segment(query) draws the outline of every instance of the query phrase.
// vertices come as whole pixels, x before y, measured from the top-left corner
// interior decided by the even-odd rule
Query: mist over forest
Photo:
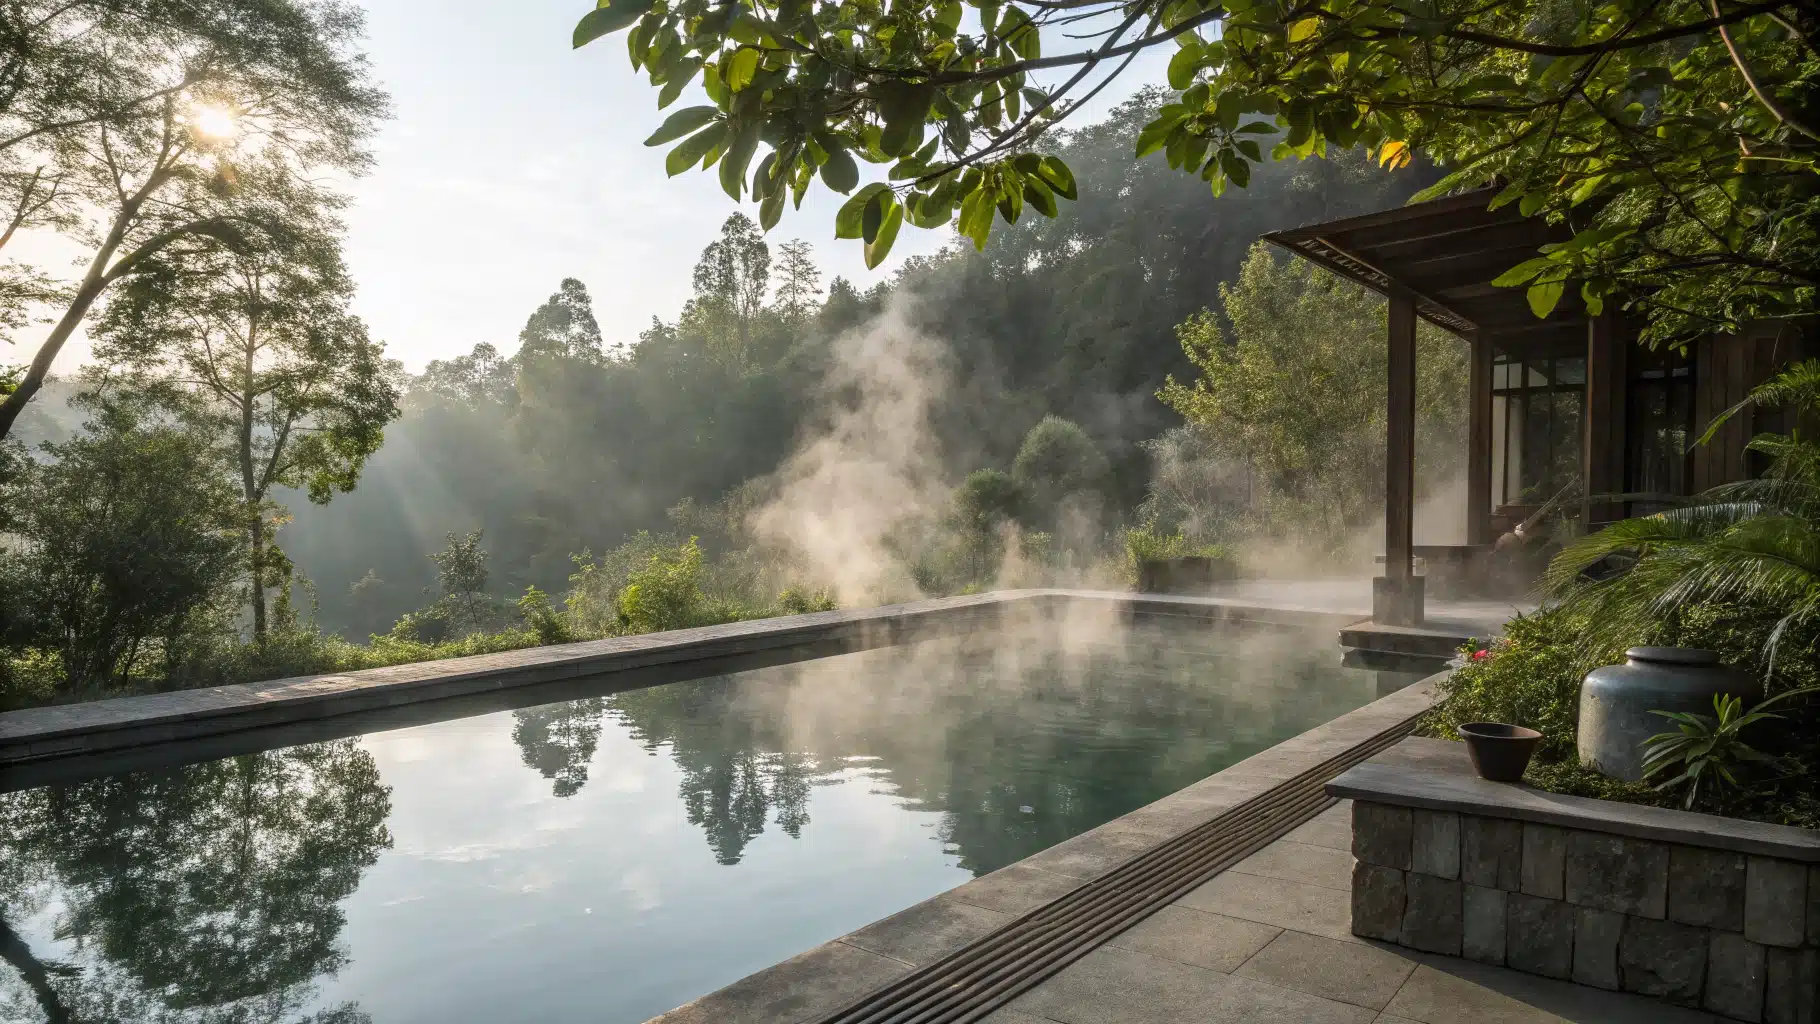
[[[963,237],[864,292],[818,268],[816,246],[733,215],[702,246],[689,300],[633,338],[603,336],[585,281],[559,279],[519,333],[406,373],[344,308],[352,292],[328,214],[199,276],[178,268],[147,274],[101,307],[96,364],[45,385],[9,439],[14,545],[0,562],[11,597],[3,691],[6,704],[323,672],[1014,585],[1131,586],[1143,560],[1202,554],[1245,571],[1332,575],[1368,571],[1383,482],[1384,301],[1259,241],[1270,230],[1398,206],[1435,177],[1420,165],[1387,170],[1358,150],[1260,165],[1248,187],[1214,198],[1203,181],[1130,156],[1137,135],[1171,93],[1152,88],[1117,106],[1105,120],[1050,139],[1080,181],[1080,202],[1006,225],[984,253]],[[1465,347],[1424,324],[1419,336],[1418,475],[1431,495],[1457,475],[1464,408]],[[299,343],[264,370],[221,368],[220,338],[256,351],[248,325],[276,310]],[[265,305],[237,305],[231,282],[291,281]]]
[[[1031,217],[1005,230],[983,254],[963,241],[936,256],[909,261],[892,282],[861,293],[844,279],[821,280],[810,246],[762,236],[740,216],[719,239],[705,239],[692,302],[633,339],[601,338],[582,282],[552,282],[552,297],[529,315],[522,335],[431,365],[409,383],[404,409],[355,491],[319,508],[292,494],[281,541],[303,575],[314,581],[322,625],[353,637],[385,629],[434,590],[437,566],[428,558],[450,532],[484,531],[495,594],[516,595],[529,585],[560,592],[575,569],[571,554],[610,549],[638,530],[708,533],[707,523],[667,514],[686,502],[709,507],[744,483],[774,473],[824,402],[819,390],[839,339],[899,304],[909,322],[941,346],[947,384],[930,409],[936,457],[952,485],[978,468],[1010,469],[1025,434],[1047,415],[1077,423],[1106,458],[1105,505],[1127,517],[1145,500],[1153,461],[1142,444],[1183,421],[1155,397],[1167,376],[1193,377],[1175,326],[1217,301],[1259,235],[1267,230],[1398,205],[1423,183],[1415,174],[1390,175],[1353,156],[1264,165],[1250,187],[1214,201],[1203,183],[1154,161],[1130,161],[1131,142],[1160,98],[1145,94],[1059,143],[1082,185],[1082,199],[1053,220]]]

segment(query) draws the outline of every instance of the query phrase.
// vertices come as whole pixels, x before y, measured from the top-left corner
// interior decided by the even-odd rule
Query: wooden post
[[[1469,418],[1468,431],[1466,540],[1469,545],[1492,544],[1490,522],[1493,460],[1491,410],[1493,339],[1483,331],[1470,338],[1471,349],[1469,384]]]
[[[1582,527],[1589,530],[1596,521],[1607,521],[1622,517],[1624,505],[1598,496],[1621,494],[1625,488],[1626,409],[1625,386],[1629,341],[1624,332],[1622,320],[1610,312],[1589,319],[1585,395],[1582,413],[1583,427],[1582,480],[1583,484]]]
[[[1382,624],[1416,626],[1423,621],[1423,580],[1413,573],[1413,512],[1416,367],[1416,313],[1413,297],[1401,291],[1391,294],[1388,315],[1388,382],[1386,472],[1386,555],[1385,576],[1374,581],[1373,604],[1374,620]]]
[[[1386,457],[1386,576],[1405,581],[1413,576],[1413,508],[1416,360],[1415,345],[1416,320],[1413,300],[1406,292],[1392,295],[1389,303],[1387,444]]]

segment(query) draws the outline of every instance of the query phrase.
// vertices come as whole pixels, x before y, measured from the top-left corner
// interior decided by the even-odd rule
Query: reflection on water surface
[[[764,966],[1098,825],[1373,698],[1372,676],[1340,667],[1327,637],[1212,633],[1204,626],[1146,627],[1129,633],[1058,625],[870,652],[9,795],[0,798],[0,1021],[214,1022],[638,1021]]]

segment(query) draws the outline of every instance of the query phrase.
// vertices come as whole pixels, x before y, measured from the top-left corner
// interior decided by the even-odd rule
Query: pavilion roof
[[[1561,334],[1583,339],[1585,314],[1576,289],[1570,288],[1552,316],[1539,320],[1529,309],[1523,288],[1493,287],[1491,281],[1514,265],[1536,255],[1541,245],[1571,237],[1566,228],[1521,215],[1514,202],[1495,210],[1487,208],[1495,189],[1479,190],[1381,212],[1264,234],[1265,240],[1385,295],[1400,287],[1415,296],[1418,315],[1462,337],[1485,331],[1510,341],[1541,342]]]

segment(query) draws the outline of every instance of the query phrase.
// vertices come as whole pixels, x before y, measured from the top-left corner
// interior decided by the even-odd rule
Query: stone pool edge
[[[818,1019],[915,970],[942,958],[1021,915],[1055,900],[1084,883],[1250,799],[1261,796],[1312,769],[1420,716],[1440,699],[1435,684],[1448,674],[1445,670],[1288,739],[1152,803],[1031,856],[764,969],[651,1019],[646,1024],[797,1024]]]
[[[989,628],[1017,609],[1044,610],[1069,605],[1113,607],[1122,614],[1238,621],[1278,626],[1338,630],[1357,621],[1358,616],[1253,600],[1059,589],[1032,589],[928,600],[871,608],[806,614],[355,671],[142,695],[0,713],[0,767],[146,747],[410,705],[495,693],[593,676],[800,649],[834,654]]]

